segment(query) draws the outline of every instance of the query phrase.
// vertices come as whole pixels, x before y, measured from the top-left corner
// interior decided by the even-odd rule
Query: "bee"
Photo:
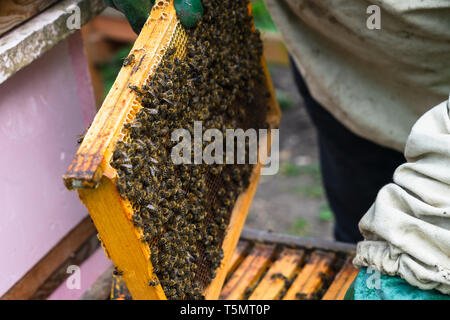
[[[281,279],[285,281],[288,281],[287,277],[281,273],[276,273],[272,274],[270,278],[273,280],[277,279]]]
[[[142,218],[137,214],[135,214],[137,213],[133,214],[132,218],[132,222],[133,222],[135,226],[142,226],[143,224]]]
[[[80,144],[83,142],[85,136],[85,132],[84,134],[81,134],[77,136],[77,143]]]
[[[164,237],[159,240],[159,244],[161,247],[165,247],[163,246],[167,245],[168,242],[166,238],[164,238]]]
[[[166,294],[168,297],[173,297],[175,296],[176,298],[176,289],[174,288],[172,288],[168,290]]]
[[[301,300],[307,300],[308,297],[307,294],[303,293],[296,293],[295,298]]]
[[[135,57],[134,54],[131,54],[125,58],[123,62],[123,66],[125,67],[131,65],[133,65],[135,61]]]
[[[123,274],[122,270],[121,272],[117,267],[114,267],[113,274],[113,275],[118,276],[122,276]]]
[[[211,166],[210,170],[211,174],[215,175],[219,175],[221,173],[222,169],[222,167],[220,166]]]
[[[174,46],[169,47],[166,51],[166,55],[167,53],[168,57],[170,57],[176,53],[176,47]]]
[[[164,232],[164,228],[160,225],[159,226],[155,225],[151,228],[150,227],[150,232],[149,232],[152,237],[155,237],[163,233]]]
[[[223,178],[224,182],[228,183],[231,182],[231,176],[227,173],[225,174],[224,174]]]
[[[228,197],[224,197],[223,199],[222,197],[222,202],[224,206],[229,207],[232,205],[232,200]]]
[[[119,179],[118,181],[117,179],[117,188],[119,192],[121,195],[125,195],[127,190],[127,186],[126,182],[123,181]]]
[[[142,97],[143,95],[143,93],[139,87],[135,85],[130,84],[129,83],[128,88],[135,92],[138,97]]]
[[[223,223],[219,224],[219,229],[223,231],[225,231],[227,228],[228,227],[226,223]]]
[[[160,284],[159,280],[156,278],[152,278],[149,282],[149,286],[154,287],[155,287]]]

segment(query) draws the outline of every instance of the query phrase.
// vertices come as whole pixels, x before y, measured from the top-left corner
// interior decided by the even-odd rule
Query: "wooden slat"
[[[244,260],[246,252],[248,251],[251,245],[249,242],[245,241],[239,241],[239,242],[235,249],[231,258],[227,272],[227,276],[228,276],[233,272],[234,272],[240,263]]]
[[[96,233],[95,233],[82,244],[79,249],[75,252],[58,267],[52,274],[36,291],[29,299],[32,300],[44,300],[48,298],[71,274],[67,272],[70,265],[75,265],[80,266],[96,252],[100,247],[100,243]]]
[[[271,265],[268,271],[249,298],[249,300],[273,300],[278,299],[285,288],[286,282],[284,281],[289,281],[293,276],[304,256],[304,251],[299,249],[284,249],[280,254],[276,261]],[[285,277],[285,278],[278,277],[279,274]]]
[[[11,288],[0,298],[3,300],[29,299],[35,295],[37,291],[59,268],[62,265],[91,237],[97,233],[89,217],[86,217],[73,229],[29,271]]]
[[[353,257],[347,259],[345,263],[328,289],[322,299],[323,300],[343,300],[348,289],[356,277],[359,270],[354,267],[352,263]]]
[[[270,259],[274,253],[274,246],[268,245],[256,245],[232,275],[223,288],[219,299],[235,300],[244,298],[247,288],[252,286],[259,278],[263,274],[270,262]]]
[[[323,279],[321,275],[330,273],[332,264],[335,257],[334,253],[315,251],[312,254],[306,265],[302,269],[283,298],[283,300],[291,300],[300,299],[300,294],[302,299],[311,299],[314,293],[318,291],[323,283]]]
[[[0,6],[0,35],[2,35],[11,29],[42,11],[59,0],[2,0]]]

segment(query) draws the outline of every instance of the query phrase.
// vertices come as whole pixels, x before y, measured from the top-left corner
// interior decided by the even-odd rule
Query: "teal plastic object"
[[[148,17],[152,7],[154,3],[154,0],[105,0],[105,3],[109,6],[114,8],[124,13],[135,33],[139,34]]]
[[[134,31],[138,34],[144,25],[155,2],[155,0],[105,0],[106,4],[124,13]],[[195,26],[199,21],[203,15],[203,6],[201,0],[174,0],[174,6],[176,10],[178,18],[183,25],[184,26],[189,28]]]
[[[185,27],[189,28],[195,26],[199,22],[202,17],[204,12],[203,7],[201,0],[174,0],[174,6],[176,10],[178,18],[183,25]]]
[[[412,286],[400,277],[392,277],[379,273],[373,269],[369,273],[367,268],[362,268],[355,280],[346,293],[345,300],[450,300],[450,296],[442,294],[436,290],[422,290],[416,287]]]

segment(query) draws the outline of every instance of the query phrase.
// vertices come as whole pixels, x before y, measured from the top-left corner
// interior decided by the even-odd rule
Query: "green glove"
[[[124,13],[133,29],[138,35],[146,21],[155,2],[155,0],[105,0],[106,4]],[[203,8],[201,0],[174,0],[174,6],[176,10],[178,18],[183,25],[184,26],[189,28],[195,26],[201,18],[203,14]]]
[[[373,270],[371,273],[367,272],[367,268],[362,268],[355,280],[346,293],[345,300],[450,300],[450,296],[439,293],[437,290],[422,290],[416,287],[412,286],[404,280],[399,277],[393,277],[381,274]]]

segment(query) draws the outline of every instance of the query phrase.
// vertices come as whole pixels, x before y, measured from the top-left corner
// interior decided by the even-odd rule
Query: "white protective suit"
[[[289,51],[300,70],[314,98],[326,108],[343,124],[358,135],[382,145],[404,152],[408,162],[397,169],[394,176],[394,182],[381,189],[375,202],[360,222],[360,228],[365,240],[358,244],[357,255],[353,263],[358,266],[371,266],[384,273],[394,276],[400,276],[410,283],[423,289],[434,288],[445,294],[450,294],[450,125],[448,99],[450,91],[450,0],[264,0],[284,39]],[[377,5],[380,10],[381,29],[368,29],[366,22],[370,15],[366,9],[371,5]]]

